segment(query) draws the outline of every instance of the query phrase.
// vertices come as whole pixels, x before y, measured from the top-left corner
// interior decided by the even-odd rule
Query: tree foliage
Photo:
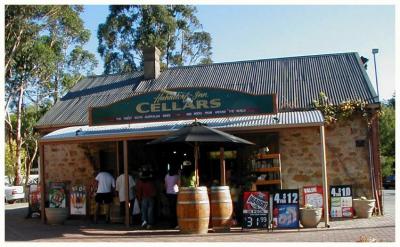
[[[382,172],[383,176],[387,176],[394,173],[395,155],[395,96],[382,105],[382,114],[380,120],[380,141]]]
[[[141,69],[143,63],[142,59],[143,55],[142,52],[143,48],[150,46],[155,46],[159,48],[161,52],[161,65],[162,69],[172,66],[189,65],[201,63],[211,63],[211,37],[209,33],[202,31],[199,21],[195,15],[197,9],[193,6],[177,5],[119,5],[117,6],[110,6],[110,13],[107,18],[105,23],[99,25],[98,36],[99,44],[98,51],[104,60],[104,72],[108,74],[135,71]]]
[[[6,5],[5,10],[5,53],[6,129],[9,146],[15,154],[15,183],[20,185],[21,169],[35,158],[37,150],[37,137],[33,132],[33,126],[38,118],[49,105],[54,104],[62,93],[72,87],[81,77],[90,73],[97,64],[94,54],[83,49],[83,45],[89,40],[90,34],[89,30],[85,29],[82,21],[79,15],[83,10],[82,6],[66,5]],[[28,159],[23,159],[22,151],[27,152]],[[15,148],[11,145],[15,140]],[[29,108],[30,104],[35,107]]]

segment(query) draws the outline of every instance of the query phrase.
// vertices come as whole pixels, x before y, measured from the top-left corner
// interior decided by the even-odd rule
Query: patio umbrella
[[[224,146],[254,145],[254,143],[248,141],[230,134],[224,132],[207,126],[199,122],[196,121],[191,124],[184,127],[165,136],[154,140],[146,144],[149,145],[163,144],[178,143],[193,143],[194,145],[195,170],[196,186],[198,186],[198,168],[199,148],[199,144],[201,143],[216,144]],[[221,180],[225,182],[225,179]]]

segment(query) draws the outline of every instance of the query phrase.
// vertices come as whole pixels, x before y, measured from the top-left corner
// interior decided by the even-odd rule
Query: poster
[[[66,206],[66,187],[65,183],[55,182],[51,183],[50,182],[49,191],[49,202],[50,208],[65,208]]]
[[[323,190],[322,186],[307,186],[303,187],[303,195],[304,201],[303,199],[304,205],[310,204],[316,208],[324,208],[323,201]]]
[[[257,192],[251,191],[253,192],[244,192],[243,197],[243,221],[242,228],[268,228],[269,224],[269,192]]]
[[[299,228],[299,190],[279,190],[273,194],[272,202],[273,206],[273,226],[277,228]]]
[[[330,186],[331,206],[330,212],[330,216],[333,218],[344,218],[353,217],[352,198],[352,187],[349,185],[343,185],[341,186]]]
[[[86,215],[86,190],[84,185],[76,185],[71,188],[70,197],[70,211],[71,215]]]
[[[32,214],[35,213],[40,213],[40,204],[41,196],[40,185],[32,184],[29,188],[29,205],[30,211]]]

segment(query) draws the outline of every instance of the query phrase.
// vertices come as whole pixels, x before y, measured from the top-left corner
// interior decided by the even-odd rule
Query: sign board
[[[303,199],[304,205],[310,204],[316,208],[324,208],[323,201],[323,190],[322,186],[307,186],[303,187]]]
[[[71,215],[86,215],[86,190],[84,186],[82,185],[75,185],[77,186],[72,186],[70,194],[70,211]]]
[[[333,218],[340,218],[353,217],[352,199],[352,187],[349,185],[343,185],[341,186],[330,186],[331,205],[330,212],[330,216]]]
[[[243,221],[242,228],[268,228],[269,222],[269,192],[257,192],[251,191],[253,192],[244,192],[243,197]]]
[[[40,202],[41,196],[40,185],[33,184],[29,186],[29,205],[30,213],[40,213]]]
[[[277,228],[299,228],[299,190],[279,190],[274,193],[272,198],[273,210],[273,226]]]
[[[49,204],[50,208],[65,208],[66,206],[66,187],[65,183],[53,182],[51,182],[49,188]]]
[[[179,89],[171,89],[141,94],[103,107],[89,108],[89,125],[99,125],[163,121],[202,118],[209,118],[263,114],[273,114],[277,112],[276,98],[275,95],[254,95],[235,91],[211,88],[183,88]]]

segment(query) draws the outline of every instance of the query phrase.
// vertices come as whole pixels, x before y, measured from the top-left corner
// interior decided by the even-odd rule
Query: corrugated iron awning
[[[80,140],[84,141],[88,139],[103,138],[126,138],[131,137],[131,138],[147,136],[152,137],[165,134],[178,129],[193,122],[193,120],[184,120],[180,121],[157,122],[98,126],[77,126],[60,129],[50,133],[41,138],[41,142],[52,142]],[[206,124],[210,127],[228,131],[238,130],[257,129],[287,128],[294,127],[322,126],[324,123],[324,118],[321,112],[317,110],[311,111],[285,112],[269,115],[262,115],[246,116],[223,118],[219,118],[199,119],[198,121]]]

